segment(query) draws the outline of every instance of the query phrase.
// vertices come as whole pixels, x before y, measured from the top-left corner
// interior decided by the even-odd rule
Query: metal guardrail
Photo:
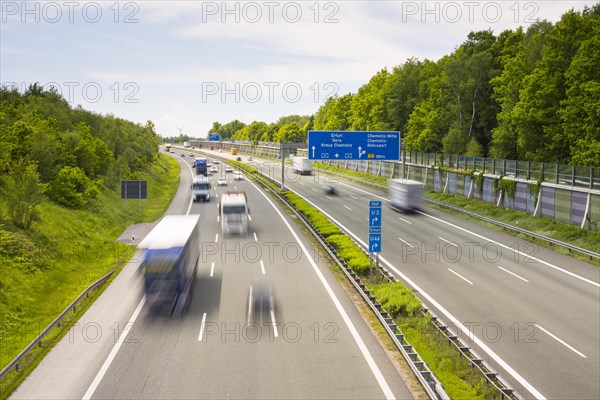
[[[23,358],[27,356],[29,352],[37,346],[41,346],[44,339],[53,328],[60,327],[60,324],[69,311],[76,311],[77,304],[85,297],[89,297],[89,293],[101,285],[113,274],[114,270],[112,270],[92,284],[86,289],[48,326],[23,350],[0,372],[0,379],[2,379],[13,369],[19,370],[19,364]]]
[[[334,249],[324,241],[324,238],[319,234],[311,223],[288,202],[285,198],[275,191],[270,188],[268,189],[293,212],[305,225],[313,235],[317,239],[339,266],[373,311],[387,332],[398,348],[431,399],[446,400],[450,400],[450,398],[445,392],[442,386],[428,366],[406,340],[388,313],[383,309],[381,305],[361,281],[357,274],[343,261],[338,258]],[[274,184],[278,184],[274,179],[264,174],[260,174]]]

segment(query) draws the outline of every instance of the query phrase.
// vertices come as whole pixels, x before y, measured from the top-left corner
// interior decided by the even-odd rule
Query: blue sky
[[[580,10],[594,1],[279,1],[129,1],[71,1],[30,2],[1,0],[0,5],[0,83],[22,87],[34,82],[57,87],[72,105],[105,114],[109,113],[137,122],[153,121],[159,134],[166,136],[179,134],[179,129],[191,136],[204,137],[214,121],[224,123],[236,119],[249,123],[255,120],[271,123],[288,114],[314,114],[329,95],[354,92],[379,70],[386,67],[390,70],[410,57],[438,59],[462,43],[470,31],[491,28],[497,35],[503,30],[529,25],[537,19],[559,20],[561,14],[572,8]]]

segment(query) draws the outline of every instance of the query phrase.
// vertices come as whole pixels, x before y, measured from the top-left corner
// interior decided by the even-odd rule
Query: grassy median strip
[[[138,173],[135,179],[148,180],[148,200],[141,200],[141,215],[138,200],[121,200],[119,191],[103,191],[93,203],[83,210],[67,209],[49,201],[40,204],[40,220],[28,231],[18,229],[9,223],[6,215],[0,215],[0,261],[2,265],[0,280],[0,368],[3,368],[47,326],[82,292],[91,284],[111,270],[119,271],[135,251],[135,246],[114,242],[131,223],[155,220],[162,215],[176,192],[179,180],[179,167],[171,157],[161,157],[143,173]],[[39,351],[42,356],[67,331],[63,328],[43,346],[46,351]],[[0,209],[6,210],[6,195],[0,186]],[[7,397],[10,392],[4,381],[0,387],[0,397]],[[102,289],[94,291],[100,293]]]
[[[501,397],[495,389],[486,383],[485,378],[464,358],[432,324],[429,318],[422,314],[422,304],[412,291],[399,282],[369,285],[372,292],[385,309],[393,318],[407,339],[438,378],[451,398],[488,399]],[[305,202],[301,197],[290,191],[280,192],[279,187],[259,174],[256,169],[237,162],[231,162],[259,179],[281,195],[299,212],[303,215],[324,238],[326,242],[335,247],[338,257],[343,260],[366,282],[368,278],[369,268],[369,258],[361,248],[316,209]]]

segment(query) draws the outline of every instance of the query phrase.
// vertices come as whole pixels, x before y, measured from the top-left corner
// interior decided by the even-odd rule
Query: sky
[[[109,114],[143,124],[152,119],[159,134],[165,137],[182,134],[204,138],[215,120],[224,123],[237,119],[245,123],[254,121],[275,122],[283,115],[313,115],[329,96],[354,93],[383,67],[390,71],[410,58],[437,60],[464,42],[469,32],[490,29],[497,35],[504,30],[527,27],[537,20],[558,21],[563,13],[572,8],[578,11],[596,1],[393,1],[122,1],[0,1],[0,84],[25,89],[34,82],[55,87],[71,105],[104,114]]]

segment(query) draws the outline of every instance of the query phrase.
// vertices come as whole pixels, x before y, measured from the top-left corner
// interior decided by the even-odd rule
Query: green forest
[[[219,133],[224,140],[274,141],[306,141],[306,130],[400,130],[408,150],[566,164],[600,167],[600,3],[580,12],[568,11],[555,25],[545,20],[536,22],[526,29],[506,30],[496,36],[491,30],[473,32],[451,53],[436,61],[412,58],[390,70],[383,68],[356,92],[330,98],[319,108],[314,116],[289,116],[271,124],[255,121],[248,125],[236,120],[223,124],[215,122],[209,133]]]
[[[3,177],[2,183],[8,194],[8,212],[13,223],[22,228],[28,228],[35,219],[35,205],[47,198],[61,205],[74,208],[82,208],[95,199],[104,188],[116,191],[121,179],[135,179],[136,173],[147,167],[157,157],[160,140],[151,121],[142,126],[110,115],[104,116],[80,108],[72,108],[65,99],[53,89],[44,90],[39,84],[33,84],[23,93],[7,87],[0,88],[0,172]]]

